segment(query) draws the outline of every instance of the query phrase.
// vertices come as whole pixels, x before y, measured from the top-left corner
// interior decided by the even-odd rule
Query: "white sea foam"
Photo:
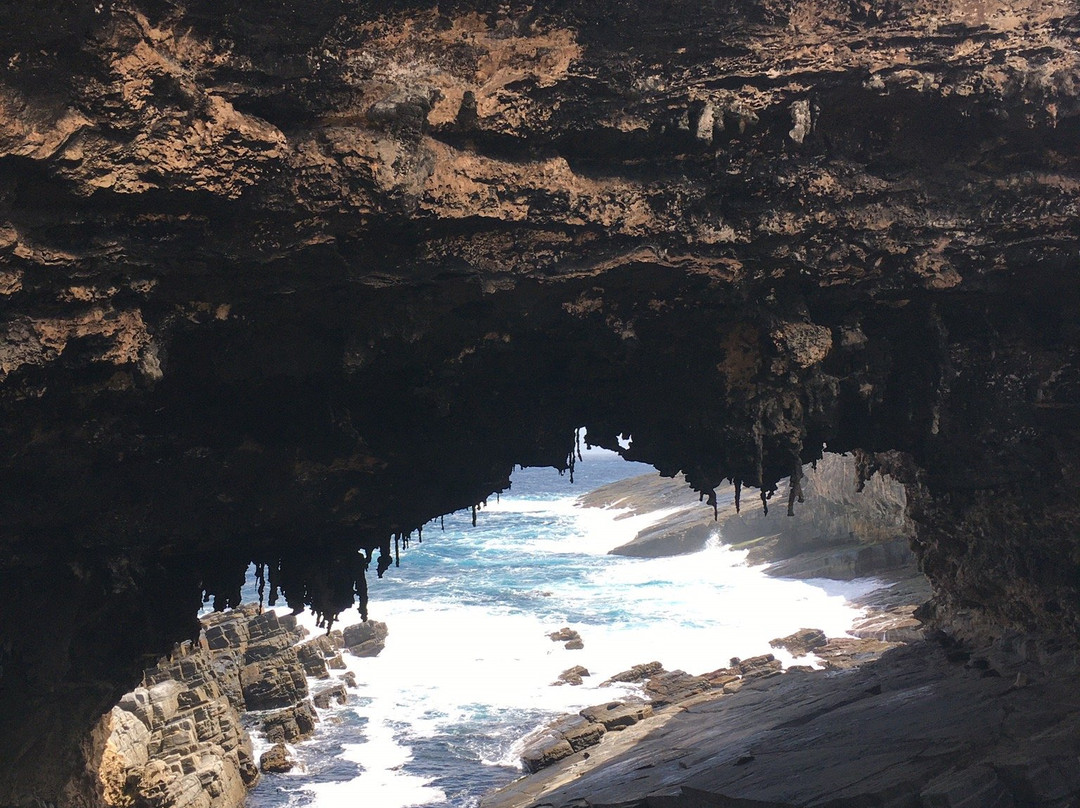
[[[698,554],[673,558],[642,559],[607,556],[606,552],[675,510],[621,518],[619,511],[577,507],[573,496],[546,499],[504,497],[477,515],[492,521],[458,538],[449,530],[438,543],[414,544],[402,561],[418,569],[429,552],[428,575],[415,580],[417,597],[409,596],[403,570],[372,587],[371,618],[387,622],[391,633],[379,657],[345,659],[359,681],[363,706],[353,708],[366,719],[355,741],[345,745],[340,758],[360,764],[363,773],[347,781],[304,785],[319,808],[369,803],[381,808],[448,805],[446,793],[417,766],[412,747],[429,739],[464,733],[474,763],[485,767],[516,765],[521,736],[551,716],[626,695],[633,687],[600,688],[601,682],[618,671],[656,659],[669,668],[701,673],[727,665],[730,657],[772,652],[788,664],[791,656],[768,647],[769,640],[804,627],[819,627],[831,636],[842,635],[860,613],[846,599],[873,587],[866,582],[804,582],[771,578],[745,564],[745,555],[713,542]],[[546,636],[565,625],[581,632],[585,649],[569,650]],[[552,686],[563,669],[583,664],[592,674],[582,686]],[[455,540],[470,557],[460,567],[436,553],[452,551]],[[495,529],[495,519],[516,516],[516,531]],[[340,617],[338,626],[360,621],[354,609]],[[481,589],[485,597],[463,600],[463,596]],[[527,531],[520,527],[525,516],[534,521]],[[300,618],[314,630],[311,617]]]

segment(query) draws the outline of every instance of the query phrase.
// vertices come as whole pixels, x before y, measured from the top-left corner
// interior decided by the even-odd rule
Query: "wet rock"
[[[828,640],[821,629],[803,628],[790,635],[770,641],[770,646],[776,648],[783,648],[787,650],[796,658],[807,655],[817,648],[826,644]]]
[[[586,667],[578,665],[567,669],[561,673],[553,684],[558,685],[566,684],[571,685],[581,685],[583,682],[583,677],[587,677],[591,675]]]
[[[722,688],[726,685],[732,682],[736,682],[741,680],[738,672],[730,668],[722,668],[702,675],[702,677],[711,683],[714,688]]]
[[[580,715],[566,715],[558,718],[542,729],[526,738],[521,758],[523,764],[528,771],[536,772],[574,753],[598,744],[606,731],[605,726]]]
[[[815,652],[827,670],[844,670],[860,666],[878,658],[885,652],[892,648],[898,647],[899,643],[893,643],[870,639],[849,638],[831,638],[826,645],[819,647]]]
[[[340,657],[337,653],[337,647],[332,639],[326,635],[321,635],[297,646],[296,651],[301,664],[309,677],[323,679],[330,678],[328,660],[334,656]]]
[[[565,627],[548,635],[551,640],[557,642],[563,642],[566,649],[571,650],[580,650],[584,648],[584,644],[579,632],[568,627]]]
[[[579,712],[581,716],[591,722],[602,724],[607,731],[617,731],[633,725],[653,714],[653,709],[649,704],[617,701],[585,708]]]
[[[602,684],[607,685],[615,683],[634,683],[643,681],[648,678],[664,672],[665,670],[662,664],[658,661],[652,661],[652,662],[636,665],[629,669],[616,674],[611,677]]]
[[[326,666],[331,670],[344,670],[348,667],[340,653],[338,653],[326,659]]]
[[[782,663],[771,654],[767,654],[746,659],[739,662],[734,666],[744,680],[748,680],[772,676],[782,673]]]
[[[244,700],[249,710],[262,710],[283,708],[297,703],[308,697],[308,687],[305,673],[295,649],[290,647],[278,652],[273,656],[245,666],[241,672],[240,678]]]
[[[879,640],[885,642],[911,643],[923,639],[925,627],[921,621],[914,617],[916,607],[912,605],[905,605],[879,612],[861,620],[857,620],[848,633],[857,638]]]
[[[347,687],[355,689],[358,685],[355,673],[350,671],[343,674],[338,677]]]
[[[548,727],[548,731],[561,736],[570,744],[575,752],[597,744],[606,732],[604,725],[590,720],[580,715],[568,715],[556,720]]]
[[[285,773],[291,771],[295,765],[285,745],[281,743],[277,743],[272,747],[261,755],[259,763],[260,770],[264,773]]]
[[[661,706],[682,701],[698,694],[712,690],[717,686],[707,678],[689,674],[680,670],[655,675],[649,679],[645,686],[645,692],[655,706]]]
[[[555,734],[543,734],[528,742],[521,756],[522,763],[527,771],[534,773],[574,753],[572,746],[565,738]]]
[[[324,688],[313,694],[312,699],[314,706],[320,709],[328,709],[332,703],[343,705],[347,703],[348,697],[344,683],[340,683]]]
[[[318,718],[310,701],[304,701],[296,705],[273,713],[263,718],[261,726],[263,733],[271,743],[293,743],[311,736],[315,731]]]
[[[343,641],[344,645],[352,655],[360,657],[371,657],[376,656],[383,650],[388,634],[388,626],[384,623],[370,620],[362,623],[347,627],[343,631]]]

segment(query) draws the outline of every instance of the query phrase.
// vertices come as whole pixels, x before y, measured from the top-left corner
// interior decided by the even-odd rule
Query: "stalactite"
[[[577,458],[580,462],[582,460],[581,443],[581,429],[577,428],[575,431],[575,443]]]
[[[262,612],[264,605],[264,596],[266,580],[265,579],[265,565],[262,563],[257,563],[255,573],[256,579],[258,582],[258,586],[257,590],[259,599],[260,613]]]
[[[444,515],[440,515],[440,527],[441,531],[445,532],[445,526]]]
[[[472,522],[472,526],[475,527],[477,523],[477,506],[473,505],[471,510]]]
[[[742,480],[737,478],[734,482],[734,501],[737,515],[740,512],[741,502]]]
[[[714,488],[708,492],[708,504],[711,505],[714,511],[714,521],[718,521],[718,499]]]
[[[420,526],[417,529],[418,539],[418,543],[422,543],[422,532],[423,528],[424,527]]]
[[[367,564],[365,563],[354,578],[355,591],[358,601],[359,610],[362,621],[367,622],[368,618],[368,591],[366,577]]]
[[[763,488],[760,492],[760,497],[763,507],[763,512],[765,516],[768,516],[768,511],[767,496],[766,492]]]
[[[382,578],[385,572],[390,566],[392,562],[392,558],[390,544],[390,538],[385,538],[379,549],[381,551],[377,561],[377,574],[379,578]]]
[[[395,567],[399,569],[400,565],[399,535],[399,534],[395,533],[394,536],[394,551]]]

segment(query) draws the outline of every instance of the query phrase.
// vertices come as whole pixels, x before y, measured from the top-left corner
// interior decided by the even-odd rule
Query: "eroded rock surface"
[[[923,643],[896,649],[865,667],[831,675],[791,673],[748,685],[735,694],[699,698],[644,720],[590,749],[588,757],[572,755],[485,798],[483,808],[525,808],[529,806],[641,806],[652,804],[682,806],[749,804],[785,808],[832,805],[902,804],[944,806],[1060,806],[1072,804],[1080,793],[1080,774],[1073,763],[1080,750],[1080,713],[1070,695],[1078,685],[1075,658],[1050,661],[1031,645],[1019,656],[1015,637],[999,647],[993,662],[976,667],[965,664],[947,649]]]
[[[287,772],[293,764],[284,745],[311,737],[319,720],[304,688],[298,689],[295,681],[304,674],[295,649],[305,633],[291,616],[282,617],[249,604],[234,610],[204,616],[199,641],[180,644],[171,656],[144,672],[141,686],[124,695],[90,736],[97,741],[88,749],[85,770],[65,787],[62,804],[93,808],[238,808],[244,804],[248,789],[256,784],[260,772]],[[277,695],[268,699],[265,694],[286,694],[291,700],[286,708],[258,716],[258,729],[273,746],[255,766],[250,736],[241,718],[244,712],[265,710],[267,704],[281,705]],[[346,703],[345,683],[324,686],[314,698],[318,701]],[[334,646],[334,636],[309,642],[299,647]]]
[[[38,1],[6,6],[0,38],[0,569],[3,576],[0,804],[52,801],[74,768],[83,735],[137,681],[145,659],[192,635],[203,592],[222,607],[238,604],[244,569],[255,559],[272,600],[311,604],[327,620],[367,592],[366,572],[382,573],[428,521],[505,489],[514,464],[571,466],[574,428],[587,426],[590,440],[684,477],[710,501],[724,480],[769,491],[828,449],[857,450],[861,476],[886,469],[906,486],[916,554],[937,589],[925,617],[975,637],[1018,627],[1073,640],[1080,625],[1076,409],[1080,401],[1078,166],[1080,31],[1072,1],[964,3],[694,2],[373,4],[180,0],[68,0],[60,11]]]

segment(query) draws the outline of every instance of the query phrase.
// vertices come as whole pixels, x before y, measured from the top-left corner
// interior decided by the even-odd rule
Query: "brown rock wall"
[[[1072,425],[1080,393],[1077,324],[1078,31],[1072,2],[943,4],[910,0],[885,5],[769,2],[558,4],[533,9],[489,2],[355,7],[346,3],[66,2],[62,15],[36,0],[7,9],[0,44],[0,565],[4,581],[0,755],[0,804],[51,801],[74,767],[79,737],[138,677],[143,658],[192,633],[201,593],[234,606],[250,559],[261,561],[271,595],[331,617],[367,593],[367,562],[385,570],[394,539],[506,487],[515,463],[570,467],[576,426],[610,448],[632,435],[624,454],[685,478],[710,500],[725,479],[769,490],[829,447],[893,471],[906,484],[917,552],[937,590],[936,619],[984,633],[1020,626],[1075,639],[1077,628],[1077,442]],[[80,646],[76,654],[55,654],[39,637]]]

